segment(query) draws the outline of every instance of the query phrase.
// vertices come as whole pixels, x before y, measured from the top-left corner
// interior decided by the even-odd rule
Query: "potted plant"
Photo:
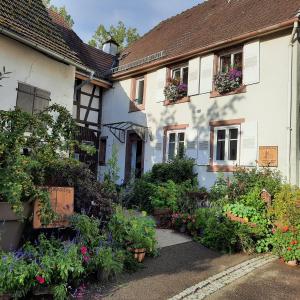
[[[229,93],[239,88],[242,84],[242,72],[236,68],[232,67],[228,72],[222,73],[221,72],[215,76],[214,84],[215,84],[216,89],[220,94],[224,94]]]

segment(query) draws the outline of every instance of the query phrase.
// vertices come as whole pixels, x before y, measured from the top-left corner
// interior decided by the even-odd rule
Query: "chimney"
[[[118,49],[119,45],[114,39],[111,38],[103,44],[103,46],[102,50],[106,53],[110,54],[114,56],[118,53]]]

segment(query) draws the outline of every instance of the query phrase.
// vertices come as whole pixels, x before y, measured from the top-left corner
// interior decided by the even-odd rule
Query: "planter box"
[[[52,209],[58,214],[59,218],[54,222],[46,226],[42,225],[39,212],[40,208],[40,204],[39,200],[36,200],[34,206],[34,214],[33,227],[34,229],[47,228],[55,228],[68,227],[69,223],[68,219],[74,212],[74,187],[48,187],[47,190],[50,196],[50,201]]]
[[[227,212],[226,214],[227,218],[231,220],[232,221],[238,222],[243,224],[247,224],[249,226],[255,228],[253,227],[257,227],[257,224],[253,223],[248,221],[243,218],[236,216],[230,212]]]
[[[8,251],[11,250],[17,250],[19,246],[20,240],[21,239],[25,224],[12,210],[10,204],[6,202],[0,202],[0,250]],[[29,203],[24,203],[23,206],[24,207],[23,214],[24,218],[28,218],[32,212],[32,205]]]

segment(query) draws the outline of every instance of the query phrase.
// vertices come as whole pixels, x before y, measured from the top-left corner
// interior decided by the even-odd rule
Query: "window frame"
[[[129,107],[129,112],[134,112],[142,110],[145,110],[146,95],[147,81],[147,76],[145,73],[144,75],[138,76],[131,79],[131,91]],[[138,82],[143,80],[144,82],[143,96],[142,103],[137,103],[138,87]]]
[[[186,151],[186,130],[184,129],[178,129],[176,130],[168,130],[166,134],[166,159],[167,161],[174,160],[178,154],[179,150],[179,134],[182,133],[184,134],[184,155]],[[170,134],[175,134],[175,145],[174,154],[174,158],[169,158],[170,137],[170,136]]]
[[[144,95],[145,83],[145,79],[143,75],[142,77],[140,77],[135,79],[136,83],[135,90],[135,97],[134,101],[137,106],[142,105],[143,105],[144,101]],[[136,100],[140,100],[138,99],[139,93],[139,83],[143,81],[143,96],[141,100],[143,101],[140,103]]]
[[[187,73],[189,68],[188,62],[184,64],[178,65],[173,67],[170,69],[171,73],[171,75],[170,73],[172,79],[176,79],[174,77],[174,73],[176,70],[180,70],[180,78],[179,80],[181,85],[183,82],[183,69],[187,69]],[[188,86],[188,76],[187,79],[187,83],[186,83]]]
[[[239,164],[240,158],[240,154],[241,148],[240,150],[241,144],[241,125],[229,125],[227,126],[217,126],[213,128],[214,132],[214,138],[213,145],[214,143],[213,161],[213,165],[223,165],[230,166],[234,165]],[[229,152],[230,138],[229,133],[230,129],[236,129],[238,130],[237,147],[237,159],[235,160],[230,160],[229,157]],[[225,149],[224,160],[217,160],[217,156],[218,138],[218,134],[217,134],[219,130],[225,130]]]
[[[226,56],[230,55],[231,61],[231,66],[233,65],[234,61],[234,56],[237,54],[241,53],[242,55],[242,65],[241,70],[243,75],[243,58],[244,60],[243,48],[235,48],[224,52],[219,53],[218,58],[218,73],[219,71],[222,75],[221,66],[221,58]]]

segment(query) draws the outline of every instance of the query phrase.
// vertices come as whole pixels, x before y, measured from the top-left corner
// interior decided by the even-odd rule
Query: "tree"
[[[115,26],[111,25],[108,30],[107,30],[103,24],[99,25],[92,39],[88,42],[90,46],[96,47],[101,49],[103,45],[107,40],[111,38],[115,40],[119,45],[119,49],[121,50],[128,46],[133,42],[140,38],[140,36],[136,28],[126,27],[124,23],[121,21],[119,21],[117,26]]]
[[[59,7],[57,7],[53,5],[51,5],[51,0],[42,0],[44,5],[49,9],[50,9],[54,11],[64,18],[64,19],[68,25],[72,28],[74,24],[74,21],[71,16],[67,11],[65,6]]]

